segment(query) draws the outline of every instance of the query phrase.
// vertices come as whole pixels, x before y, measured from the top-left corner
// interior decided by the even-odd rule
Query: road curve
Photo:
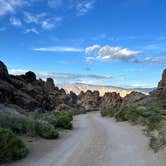
[[[141,127],[133,126],[127,123],[118,123],[113,120],[109,118],[103,118],[97,113],[91,113],[89,114],[76,116],[74,120],[74,129],[71,136],[67,138],[60,143],[55,146],[52,150],[45,155],[38,159],[35,158],[35,155],[30,161],[24,160],[15,164],[12,164],[12,166],[165,166],[165,162],[159,159],[158,155],[153,153],[148,146],[148,139],[143,134],[140,128]]]

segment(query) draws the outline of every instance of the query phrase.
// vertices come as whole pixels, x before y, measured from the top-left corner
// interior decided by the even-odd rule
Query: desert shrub
[[[73,125],[72,127],[72,119],[73,119],[70,115],[66,114],[63,115],[63,114],[59,115],[57,117],[57,127],[63,128],[66,129],[72,129]]]
[[[148,131],[149,129],[150,131],[156,129],[160,126],[160,123],[162,119],[162,116],[160,115],[151,115],[150,117],[146,118],[144,123],[146,123],[144,124],[148,127]]]
[[[35,118],[37,120],[43,121],[48,123],[49,124],[53,125],[56,128],[71,129],[72,127],[73,116],[73,112],[57,112],[59,113],[49,114],[44,114],[36,115]]]
[[[36,121],[35,127],[36,125],[35,131],[36,129],[36,134],[43,138],[50,139],[54,139],[58,137],[59,135],[56,129],[51,125],[45,122],[40,121]]]
[[[58,133],[55,128],[50,124],[42,122],[44,121],[37,120],[33,120],[29,118],[21,117],[12,116],[6,115],[1,115],[0,118],[0,127],[9,129],[13,131],[14,133],[19,134],[25,134],[29,136],[39,136],[45,138],[51,139],[52,138],[56,138],[58,137]]]
[[[113,117],[117,111],[117,109],[111,108],[107,109],[102,109],[100,112],[103,117],[106,116],[108,116]]]
[[[116,120],[119,121],[125,121],[129,120],[126,118],[127,110],[125,107],[120,109],[119,109],[115,115]]]
[[[29,131],[26,130],[30,130],[28,128],[29,125],[27,124],[31,124],[31,120],[30,120],[27,118],[22,117],[18,117],[10,115],[0,115],[0,127],[10,129],[15,133],[20,134],[25,134]]]
[[[22,159],[22,158],[26,157],[27,153],[28,155],[28,150],[20,139],[11,131],[7,129],[0,128],[0,164],[14,160]]]
[[[103,117],[105,116],[109,116],[110,114],[110,110],[108,109],[102,109],[100,112]]]

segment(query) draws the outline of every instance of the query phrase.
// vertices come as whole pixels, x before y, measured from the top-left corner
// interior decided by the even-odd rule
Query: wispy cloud
[[[35,51],[50,52],[83,52],[84,50],[84,49],[73,47],[59,46],[55,46],[53,47],[46,47],[36,48],[32,49]]]
[[[94,5],[94,1],[92,0],[84,0],[82,1],[81,1],[78,3],[76,7],[77,11],[77,15],[79,16],[84,15],[92,9],[93,9]]]
[[[10,23],[14,26],[20,27],[21,25],[22,27],[22,23],[21,20],[15,17],[11,17],[10,19]]]
[[[142,54],[142,51],[136,51],[125,48],[109,46],[110,45],[106,45],[102,47],[98,45],[94,45],[87,47],[85,50],[86,54],[91,55],[93,55],[88,59],[91,60],[95,59],[99,60],[108,61],[117,60],[121,60],[126,61],[138,55]]]
[[[90,80],[94,82],[110,80],[112,79],[112,76],[110,75],[87,75],[71,73],[64,73],[48,72],[36,72],[37,77],[40,78],[44,79],[44,80],[49,77],[53,78],[54,79],[56,83],[65,83],[82,82],[87,82],[85,81]],[[27,70],[16,69],[12,69],[8,71],[10,72],[8,73],[15,75],[19,75],[23,74],[27,72]]]
[[[31,33],[39,34],[39,32],[34,28],[29,28],[31,29],[26,29],[24,33],[26,34]]]
[[[17,8],[20,8],[24,6],[29,4],[27,0],[0,0],[0,16],[7,15],[5,14],[15,13]]]
[[[153,57],[149,57],[151,56],[140,59],[137,59],[133,60],[133,62],[138,63],[146,63],[153,64],[164,65],[165,67],[166,63],[166,57],[165,56]]]
[[[62,17],[54,17],[56,16],[52,17],[51,15],[51,17],[46,14],[48,13],[33,14],[29,12],[24,12],[25,20],[26,23],[31,24],[35,24],[40,26],[45,30],[49,30],[53,29],[56,25],[62,21]]]

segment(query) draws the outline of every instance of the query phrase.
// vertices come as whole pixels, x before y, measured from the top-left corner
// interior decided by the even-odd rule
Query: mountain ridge
[[[81,83],[73,83],[71,84],[64,84],[66,85],[59,84],[58,87],[63,88],[67,93],[71,93],[69,92],[72,91],[78,95],[81,91],[86,92],[88,90],[95,91],[95,90],[99,91],[100,95],[101,96],[102,96],[107,92],[115,92],[120,93],[121,98],[122,97],[125,97],[126,95],[131,93],[133,91],[141,92],[145,94],[147,94],[155,88],[134,88],[132,89],[119,87],[108,85],[97,85]]]

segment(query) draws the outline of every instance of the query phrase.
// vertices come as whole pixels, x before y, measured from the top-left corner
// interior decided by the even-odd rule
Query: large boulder
[[[107,92],[109,93],[105,93],[105,94],[101,99],[100,107],[101,109],[114,108],[119,108],[121,106],[122,100],[122,99],[119,93],[113,92]]]

